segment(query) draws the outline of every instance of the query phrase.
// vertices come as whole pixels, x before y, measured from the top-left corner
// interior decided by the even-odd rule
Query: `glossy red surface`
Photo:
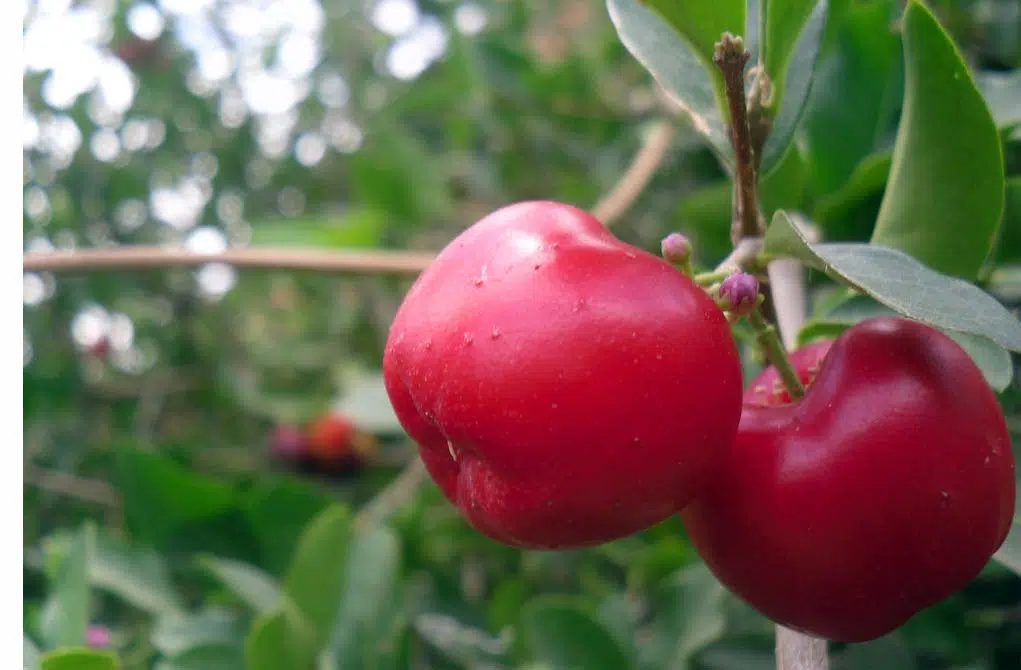
[[[1015,480],[1011,442],[998,400],[967,353],[942,333],[912,320],[883,318],[861,322],[836,339],[812,387],[799,403],[776,407],[746,406],[725,476],[681,513],[696,547],[718,578],[745,601],[779,623],[823,638],[847,642],[864,641],[890,632],[915,614],[960,590],[981,571],[1007,534],[1014,510]]]
[[[617,240],[599,221],[577,208],[552,202],[524,202],[495,211],[453,240],[409,291],[392,327],[384,359],[384,376],[390,399],[405,429],[418,443],[426,466],[445,494],[477,529],[501,542],[518,547],[563,548],[597,544],[632,534],[669,517],[715,476],[733,441],[740,414],[742,380],[738,354],[723,313],[691,279],[656,256]]]

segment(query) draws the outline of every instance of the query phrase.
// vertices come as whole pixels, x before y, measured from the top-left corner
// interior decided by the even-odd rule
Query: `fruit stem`
[[[736,271],[729,267],[724,269],[695,274],[693,278],[698,285],[704,287],[708,287],[721,282]]]
[[[749,321],[755,331],[757,340],[765,353],[768,360],[778,371],[788,392],[793,399],[800,399],[806,393],[804,387],[789,359],[779,333],[775,327],[764,318],[760,309],[755,309],[748,316]]]

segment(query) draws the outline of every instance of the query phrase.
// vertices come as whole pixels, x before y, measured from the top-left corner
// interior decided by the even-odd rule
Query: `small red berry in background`
[[[340,461],[349,456],[352,450],[352,440],[355,434],[355,426],[344,417],[331,413],[325,415],[314,421],[308,426],[307,431],[310,455],[320,462],[327,463]]]
[[[522,202],[496,211],[467,229],[444,249],[407,294],[390,331],[383,364],[386,389],[401,423],[419,446],[424,463],[446,496],[479,531],[510,546],[553,549],[594,545],[630,535],[668,518],[716,476],[732,445],[741,409],[742,379],[738,353],[725,316],[703,289],[663,259],[616,239],[598,219],[575,207],[553,202]]]
[[[976,577],[1006,538],[1015,511],[1015,467],[1010,437],[998,399],[969,355],[948,336],[919,322],[896,318],[879,318],[855,324],[831,344],[820,371],[804,397],[794,404],[745,406],[734,450],[724,471],[707,492],[681,512],[696,549],[722,583],[756,609],[780,624],[826,639],[845,642],[866,641],[891,632],[920,611],[950,597]]]
[[[783,383],[778,370],[770,364],[752,382],[744,394],[744,403],[759,406],[773,406],[792,403],[792,398]],[[830,338],[813,342],[789,354],[789,360],[802,383],[806,388],[810,387],[822,366],[824,360],[833,343]]]

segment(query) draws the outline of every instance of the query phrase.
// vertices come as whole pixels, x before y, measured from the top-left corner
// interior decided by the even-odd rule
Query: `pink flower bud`
[[[690,261],[692,253],[692,246],[690,242],[684,235],[675,232],[670,234],[662,240],[661,247],[662,256],[668,262],[674,265],[685,265]]]
[[[94,624],[88,627],[86,637],[86,641],[88,646],[95,649],[104,649],[110,646],[112,640],[112,636],[110,630],[106,626]]]
[[[271,449],[274,455],[286,459],[293,459],[300,458],[307,450],[307,439],[305,434],[300,427],[286,424],[276,427],[272,438]]]
[[[726,278],[722,283],[719,290],[722,306],[736,316],[744,316],[752,312],[757,305],[760,286],[758,279],[753,275],[742,272],[737,272]]]

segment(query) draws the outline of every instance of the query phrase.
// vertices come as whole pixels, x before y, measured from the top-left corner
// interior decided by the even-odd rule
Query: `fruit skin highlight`
[[[776,622],[818,637],[843,642],[863,642],[891,632],[917,613],[960,590],[976,577],[1007,536],[1015,509],[1015,465],[1010,438],[998,400],[967,353],[942,332],[908,319],[882,318],[860,322],[835,340],[811,388],[799,402],[782,406],[746,406],[724,476],[681,513],[695,546],[714,574],[735,594]]]
[[[452,241],[413,285],[395,318],[382,365],[387,392],[403,427],[418,444],[426,467],[447,497],[477,530],[503,543],[522,548],[569,548],[599,544],[638,532],[671,516],[716,476],[733,442],[740,415],[742,380],[738,353],[723,313],[691,279],[656,256],[619,241],[593,216],[569,205],[542,201],[513,204],[486,216]]]

